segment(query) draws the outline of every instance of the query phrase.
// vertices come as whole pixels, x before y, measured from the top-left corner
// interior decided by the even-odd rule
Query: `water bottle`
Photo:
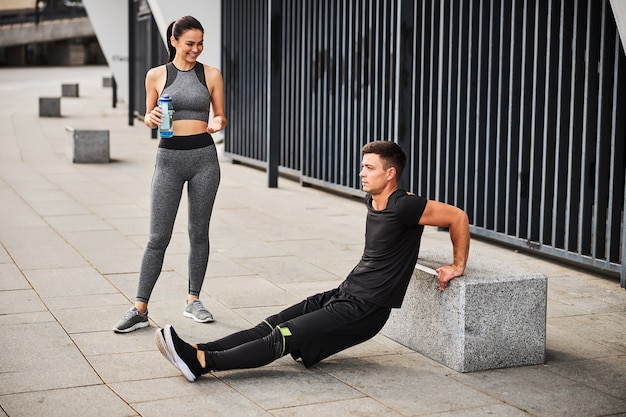
[[[162,111],[163,115],[163,121],[159,127],[159,136],[162,138],[171,138],[173,135],[173,121],[172,119],[174,110],[171,97],[167,94],[165,94],[158,99],[158,104]]]

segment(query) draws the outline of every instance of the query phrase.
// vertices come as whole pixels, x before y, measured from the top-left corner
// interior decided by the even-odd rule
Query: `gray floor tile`
[[[301,301],[270,282],[258,276],[244,276],[242,277],[212,278],[205,280],[205,284],[214,289],[210,293],[222,303],[231,308],[253,307],[266,306],[279,306],[295,303]]]
[[[31,284],[37,291],[41,297],[46,298],[76,296],[86,296],[113,293],[117,292],[104,277],[91,267],[85,266],[86,267],[68,268],[42,269],[36,269],[26,270],[25,274]]]
[[[306,299],[308,296],[329,290],[337,287],[343,280],[337,278],[333,281],[316,281],[293,283],[280,283],[276,285],[289,293],[298,301]]]
[[[44,201],[31,203],[31,206],[44,218],[69,215],[77,216],[82,215],[86,215],[89,213],[85,208],[74,201],[70,200],[71,201]]]
[[[0,247],[0,264],[14,263],[13,262],[8,253],[4,248],[5,247]]]
[[[0,291],[8,290],[12,290],[29,289],[31,288],[21,271],[17,267],[14,263],[10,263],[0,263]]]
[[[94,385],[58,390],[51,390],[18,394],[0,396],[0,406],[12,417],[56,417],[79,416],[102,417],[130,417],[139,416],[136,412],[106,386],[102,385]]]
[[[455,381],[447,376],[452,371],[431,361],[421,359],[414,361],[408,356],[386,356],[375,358],[348,359],[319,365],[328,373],[363,393],[376,399],[383,404],[405,415],[417,415],[440,412],[449,412],[461,408],[480,407],[499,404],[499,401],[468,385]]]
[[[80,267],[88,265],[86,260],[70,246],[66,243],[56,239],[51,240],[57,242],[56,244],[52,242],[44,245],[37,245],[17,247],[13,248],[9,246],[9,251],[16,263],[22,270],[33,269],[47,269]]]
[[[103,307],[112,306],[117,306],[120,310],[120,318],[124,307],[130,308],[130,303],[128,299],[123,296],[118,292],[103,294],[91,294],[87,296],[81,295],[73,296],[45,297],[45,302],[49,310],[56,313],[58,310],[86,308],[92,308],[95,306]]]
[[[5,353],[0,358],[0,367],[3,371],[0,375],[0,395],[90,385],[98,384],[102,382],[57,322],[44,322],[27,324],[6,324],[2,326],[3,336],[0,340],[0,350]]]
[[[117,382],[109,384],[112,390],[132,404],[136,404],[163,401],[171,399],[175,400],[186,397],[196,397],[201,396],[208,397],[216,395],[221,395],[234,391],[230,387],[212,376],[204,376],[193,383],[191,383],[179,373],[175,376],[169,377],[152,378],[148,381],[144,380],[139,381]],[[168,365],[165,360],[157,364],[159,366]],[[175,411],[172,415],[176,415]]]
[[[425,414],[429,416],[440,417],[482,417],[487,416],[510,417],[528,417],[529,415],[526,411],[504,404],[497,404],[499,405],[494,405],[472,408],[463,408],[447,412],[432,414]]]
[[[65,308],[54,311],[54,314],[58,321],[64,328],[68,334],[104,331],[111,331],[116,322],[121,319],[125,312],[131,307],[131,303],[118,305],[109,305],[105,306],[93,305],[89,307],[81,307],[69,309]]]
[[[269,257],[248,259],[244,265],[255,273],[277,284],[299,282],[322,281],[336,281],[338,277],[316,266],[297,257],[291,256],[284,257]]]
[[[46,308],[37,294],[31,289],[23,289],[18,290],[8,290],[0,291],[0,315],[16,315],[33,312],[45,312]]]
[[[163,358],[161,354],[157,349],[155,345],[152,349],[147,351],[136,351],[132,352],[87,356],[88,360],[103,381],[108,384],[117,382],[150,380],[156,378],[178,376],[182,379],[186,380],[176,368]],[[150,332],[151,337],[154,333]]]
[[[554,363],[549,365],[550,371],[558,374],[588,387],[601,391],[618,399],[626,399],[626,375],[623,371],[626,367],[626,355],[622,356],[567,362]]]
[[[363,394],[340,380],[336,379],[322,371],[314,368],[306,369],[302,364],[290,361],[284,366],[270,366],[259,369],[245,370],[216,373],[216,376],[240,393],[266,409],[270,409],[299,406],[316,403],[358,398],[362,398]]]
[[[365,416],[388,417],[399,417],[403,415],[368,397],[363,398],[323,402],[316,404],[274,409],[271,413],[277,417],[334,417],[338,416],[347,417],[360,417]]]
[[[90,213],[88,214],[68,214],[48,216],[45,217],[46,221],[55,229],[60,233],[63,233],[75,231],[91,231],[112,230],[112,227],[106,223],[99,217]]]
[[[40,323],[52,322],[56,322],[56,318],[47,310],[42,310],[38,311],[31,311],[33,312],[24,311],[14,314],[0,314],[0,326],[11,325],[24,325]]]
[[[362,253],[362,248],[359,244],[358,248],[352,245],[347,245],[341,242],[330,242],[325,239],[303,239],[299,240],[274,242],[276,246],[282,248],[286,252],[301,258],[312,263],[322,263],[334,260],[350,260],[356,265]]]
[[[75,248],[80,252],[87,251],[99,251],[108,250],[109,248],[124,249],[137,249],[137,244],[117,230],[92,230],[90,231],[67,231],[63,233],[63,237]]]
[[[239,240],[233,239],[223,239],[216,243],[217,246],[222,253],[231,259],[246,258],[268,257],[277,256],[284,256],[289,254],[289,252],[262,240],[248,236],[246,239]]]
[[[267,412],[237,392],[228,391],[208,395],[184,396],[176,398],[167,399],[149,402],[138,403],[133,405],[142,415],[154,417],[170,417],[181,412],[180,410],[185,410],[186,415],[207,415],[222,416],[239,415],[248,417],[270,417],[271,413]]]
[[[456,378],[466,383],[471,384],[482,391],[511,405],[537,416],[577,416],[584,417],[603,416],[626,412],[626,401],[609,396],[595,389],[554,373],[550,371],[550,366],[534,366],[465,374]],[[510,384],[511,380],[515,380],[515,384]]]
[[[0,228],[0,236],[5,247],[10,253],[16,249],[26,249],[34,247],[51,246],[55,245],[59,246],[65,243],[56,231],[52,230],[46,223],[38,226],[15,228],[9,226]]]
[[[139,247],[133,248],[126,248],[110,247],[105,250],[87,250],[82,253],[87,260],[102,274],[113,274],[138,272],[143,254],[143,250]]]
[[[154,335],[157,327],[150,327],[128,333],[120,334],[116,333],[111,330],[93,332],[75,333],[70,335],[71,338],[83,354],[88,357],[131,353],[157,351]]]

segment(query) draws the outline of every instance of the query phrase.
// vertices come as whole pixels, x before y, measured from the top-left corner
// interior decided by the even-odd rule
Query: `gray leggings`
[[[209,223],[220,179],[220,169],[215,145],[210,145],[202,148],[181,150],[158,148],[151,192],[150,237],[142,260],[136,300],[147,303],[162,269],[165,251],[171,239],[173,228],[181,197],[184,183],[187,182],[188,200],[188,229],[190,245],[189,264],[189,294],[199,296],[207,268],[209,253]]]

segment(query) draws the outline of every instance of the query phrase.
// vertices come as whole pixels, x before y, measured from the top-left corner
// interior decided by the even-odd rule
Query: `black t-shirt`
[[[358,265],[354,268],[340,287],[344,292],[381,306],[395,308],[400,307],[413,272],[418,255],[423,228],[419,223],[427,202],[426,198],[410,194],[403,190],[396,190],[389,198],[386,208],[382,210],[375,210],[372,205],[372,196],[368,194],[365,198],[368,211],[366,223],[365,244],[364,252]]]

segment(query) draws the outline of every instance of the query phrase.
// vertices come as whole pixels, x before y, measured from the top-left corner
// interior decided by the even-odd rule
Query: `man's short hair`
[[[399,180],[406,164],[406,155],[399,145],[391,141],[375,141],[368,143],[362,148],[361,152],[362,156],[369,153],[373,153],[379,155],[383,163],[384,170],[393,167],[396,169],[396,178]]]

